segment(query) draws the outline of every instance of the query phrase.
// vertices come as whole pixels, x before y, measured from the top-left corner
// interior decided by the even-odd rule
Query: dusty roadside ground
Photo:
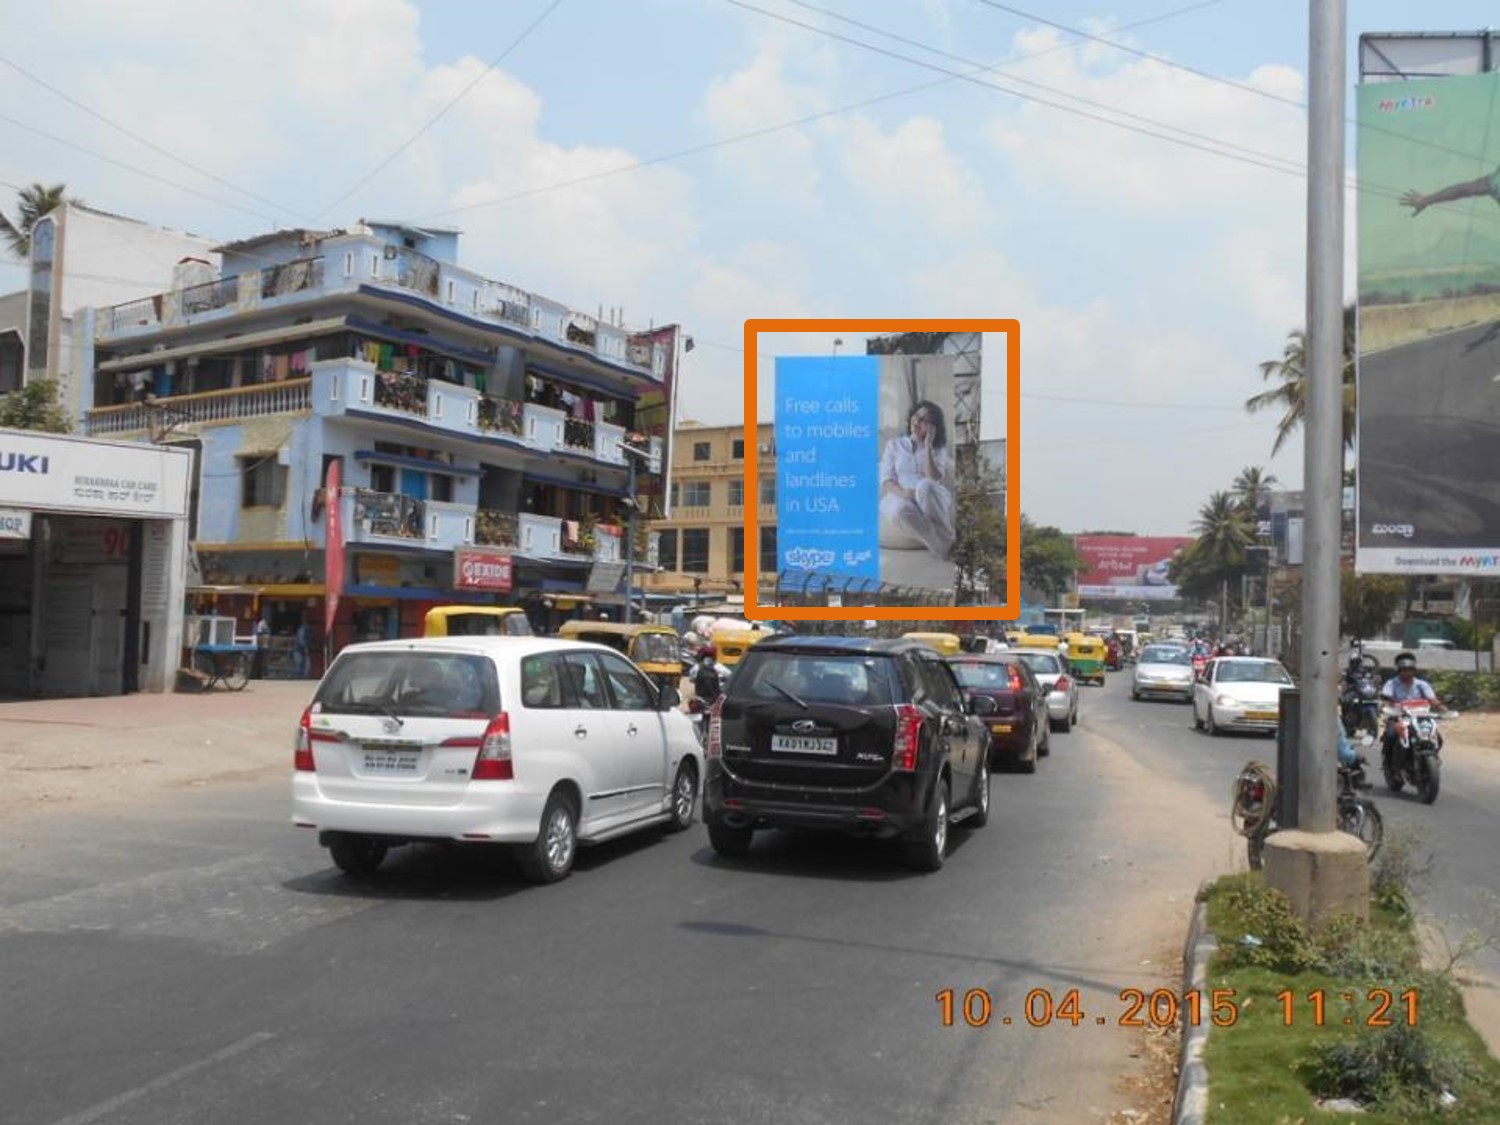
[[[204,694],[139,694],[121,697],[0,703],[0,822],[67,809],[148,802],[168,791],[213,783],[252,780],[290,774],[296,725],[317,684],[311,681],[253,681],[239,694],[217,689]]]

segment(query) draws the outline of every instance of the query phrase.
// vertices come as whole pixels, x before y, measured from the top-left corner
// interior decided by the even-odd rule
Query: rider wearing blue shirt
[[[1435,709],[1443,709],[1430,682],[1416,676],[1417,662],[1414,653],[1403,651],[1397,655],[1395,663],[1398,674],[1386,682],[1381,689],[1382,699],[1392,703],[1419,701],[1429,701]],[[1388,743],[1395,737],[1395,720],[1389,717],[1386,722],[1383,741]]]

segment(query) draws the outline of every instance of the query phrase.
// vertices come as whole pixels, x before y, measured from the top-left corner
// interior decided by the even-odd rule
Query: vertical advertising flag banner
[[[1500,74],[1362,84],[1358,91],[1358,315],[1356,568],[1364,572],[1500,575],[1500,335]]]
[[[879,359],[864,356],[777,357],[775,373],[775,436],[777,452],[777,540],[780,567],[794,586],[808,579],[813,587],[825,585],[833,578],[879,579],[878,505],[876,471],[879,455]]]
[[[1179,592],[1168,576],[1171,562],[1195,540],[1182,537],[1101,536],[1080,536],[1075,538],[1075,547],[1084,565],[1076,586],[1079,597],[1097,599],[1164,600],[1177,598]]]
[[[326,509],[327,513],[325,555],[325,615],[324,634],[327,651],[331,656],[333,631],[343,588],[346,567],[341,505],[341,461],[335,459],[329,464],[325,481]]]

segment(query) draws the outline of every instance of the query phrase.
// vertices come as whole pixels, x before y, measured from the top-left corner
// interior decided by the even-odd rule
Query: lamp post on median
[[[637,458],[649,459],[648,452],[619,441],[615,445],[626,455],[629,473],[628,480],[629,506],[626,537],[625,605],[622,619],[626,625],[633,623],[634,566],[636,547],[636,522],[638,511],[637,480]]]

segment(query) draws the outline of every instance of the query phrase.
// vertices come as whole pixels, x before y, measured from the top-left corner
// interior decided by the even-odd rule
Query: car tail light
[[[492,719],[484,733],[472,773],[472,780],[512,780],[514,775],[508,714],[501,712]]]
[[[715,699],[709,710],[708,729],[705,752],[706,758],[720,758],[722,754],[722,711],[724,699],[722,695]]]
[[[902,704],[897,707],[897,727],[892,758],[892,771],[909,772],[916,771],[920,740],[920,732],[924,717],[920,709],[910,704]]]
[[[1023,691],[1026,685],[1023,677],[1016,665],[1010,663],[1007,667],[1010,688],[1014,691]]]
[[[314,730],[311,723],[312,710],[310,706],[302,714],[294,744],[294,767],[295,771],[314,772],[316,767],[311,744],[316,741],[334,742],[340,740],[340,736],[330,731]]]
[[[1066,675],[1060,675],[1055,682],[1053,690],[1063,692],[1069,691],[1070,686],[1070,681]]]

